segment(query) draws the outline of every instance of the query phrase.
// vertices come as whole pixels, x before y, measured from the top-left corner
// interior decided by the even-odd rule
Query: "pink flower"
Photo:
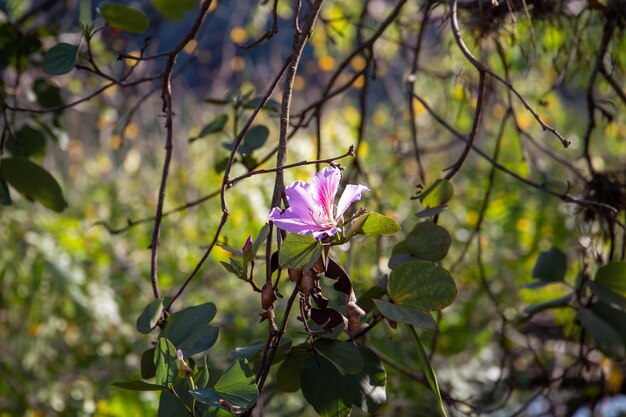
[[[278,207],[274,207],[269,214],[269,218],[277,227],[292,233],[307,235],[311,235],[315,238],[320,238],[325,235],[332,236],[339,231],[344,213],[351,204],[361,198],[361,193],[369,190],[367,186],[351,184],[347,185],[336,206],[335,199],[341,179],[341,171],[335,167],[328,167],[317,173],[313,179],[308,183],[301,181],[296,181],[285,190],[289,208],[282,210]]]
[[[250,237],[249,235],[242,249],[242,253],[244,253],[252,246],[253,242],[251,235]]]

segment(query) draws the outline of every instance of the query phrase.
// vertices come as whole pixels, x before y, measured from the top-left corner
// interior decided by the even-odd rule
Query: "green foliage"
[[[355,220],[346,237],[346,241],[358,234],[363,234],[367,236],[386,236],[394,234],[400,230],[400,226],[395,220],[375,212],[369,212],[360,216]]]
[[[166,388],[171,389],[179,371],[178,364],[178,360],[176,352],[176,348],[165,336],[158,339],[155,349],[154,362],[156,370],[156,385],[162,386]]]
[[[148,29],[150,22],[148,18],[140,10],[120,4],[114,3],[107,3],[99,6],[99,12],[110,26],[132,33],[141,33]]]
[[[562,251],[557,248],[551,248],[550,250],[541,252],[533,269],[532,274],[533,278],[539,279],[545,283],[550,282],[563,281],[567,267],[567,261],[566,256]]]
[[[409,324],[416,327],[434,330],[436,326],[435,322],[430,314],[423,310],[406,305],[400,304],[393,304],[379,299],[374,301],[381,313],[388,319],[397,322]]]
[[[192,142],[198,139],[205,137],[205,136],[223,131],[225,126],[228,121],[228,115],[223,113],[218,115],[210,122],[203,127],[198,135],[190,138],[189,141]]]
[[[246,359],[239,359],[228,368],[213,387],[199,390],[194,390],[190,392],[193,397],[202,403],[220,407],[225,410],[238,414],[248,409],[256,403],[258,396],[258,392],[255,380],[254,374],[250,368]]]
[[[9,136],[5,144],[6,149],[14,156],[19,157],[41,159],[46,155],[47,143],[46,138],[43,133],[28,126],[25,126],[15,133],[15,137]]]
[[[426,378],[430,387],[437,399],[438,408],[442,416],[446,417],[447,415],[443,403],[443,399],[439,387],[437,377],[433,369],[429,358],[419,336],[410,324],[407,327],[415,344],[418,363]]]
[[[209,325],[216,313],[216,308],[215,304],[209,302],[204,304],[186,308],[171,315],[162,330],[160,336],[169,340],[179,349],[183,352],[184,357],[189,357],[204,352],[213,346],[217,339],[219,331],[219,327]]]
[[[440,310],[452,304],[456,296],[456,287],[453,279],[446,270],[430,262],[419,260],[401,264],[390,274],[387,286],[387,292],[392,303],[426,311]]]
[[[151,0],[155,8],[165,17],[172,20],[179,21],[183,19],[185,11],[190,11],[195,9],[197,5],[194,0]]]
[[[44,56],[43,67],[44,71],[50,75],[63,75],[68,73],[73,69],[77,59],[78,53],[78,46],[65,43],[59,43],[46,52]]]
[[[425,186],[419,195],[419,199],[422,204],[422,206],[428,209],[437,208],[446,204],[454,195],[454,189],[452,184],[447,179],[438,179]]]
[[[621,262],[613,261],[598,269],[595,278],[595,283],[600,286],[626,299],[626,262],[622,261]]]
[[[289,234],[282,243],[279,255],[279,264],[282,269],[289,269],[304,268],[305,271],[310,269],[315,261],[321,256],[321,245],[319,241],[307,235]]]
[[[370,350],[364,347],[358,347],[363,359],[363,367],[359,373],[342,375],[334,364],[322,357],[311,357],[304,363],[301,373],[301,384],[302,392],[307,401],[313,406],[320,416],[325,417],[348,416],[353,405],[367,412],[374,412],[382,406],[386,400],[386,393],[385,388],[387,380],[386,373],[378,357]]]
[[[624,340],[617,331],[601,318],[595,314],[592,310],[585,308],[578,308],[578,316],[585,330],[594,340],[602,351],[609,355],[620,359],[624,357],[625,349]]]
[[[60,186],[51,174],[38,165],[25,158],[5,158],[0,160],[0,176],[10,185],[21,194],[27,198],[38,202],[48,208],[57,212],[63,211],[67,206],[63,193]]]
[[[389,267],[394,268],[401,263],[413,260],[424,260],[434,262],[442,260],[447,254],[451,245],[451,237],[447,230],[429,220],[427,220],[416,225],[407,236],[405,240],[397,244],[393,249]]]
[[[136,324],[137,330],[141,333],[147,334],[151,332],[155,327],[157,323],[161,317],[163,310],[163,299],[155,299],[149,304],[138,318]]]

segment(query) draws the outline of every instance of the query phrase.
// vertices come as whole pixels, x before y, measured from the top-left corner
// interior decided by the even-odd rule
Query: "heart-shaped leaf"
[[[401,264],[390,274],[387,285],[387,291],[391,301],[395,304],[405,305],[414,308],[427,311],[440,310],[451,304],[456,296],[456,287],[453,279],[446,270],[433,263],[421,260]]]

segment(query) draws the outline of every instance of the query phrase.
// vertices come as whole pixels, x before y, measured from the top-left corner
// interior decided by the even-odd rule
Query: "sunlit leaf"
[[[363,234],[369,236],[380,236],[391,235],[400,230],[400,226],[395,220],[375,212],[368,212],[356,219],[351,227],[346,239],[348,239],[357,234]]]
[[[167,388],[171,388],[178,374],[178,360],[176,352],[176,348],[167,338],[162,337],[158,339],[155,349],[154,362],[156,369],[156,384],[161,385]]]
[[[258,397],[258,390],[255,381],[255,376],[246,359],[239,359],[230,366],[219,379],[214,387],[190,391],[191,395],[199,401],[205,404],[214,405],[218,405],[230,411],[228,407],[236,407],[237,410],[244,411],[254,405]],[[225,406],[221,404],[220,400],[226,400],[229,405]]]
[[[148,19],[144,13],[137,9],[120,4],[114,3],[107,3],[99,7],[99,12],[110,26],[132,33],[140,33],[145,31],[149,27],[150,23]]]
[[[445,179],[437,179],[424,187],[418,197],[422,204],[426,208],[436,208],[444,205],[454,196],[454,189],[451,183]]]
[[[0,176],[6,180],[12,187],[27,198],[35,201],[57,212],[63,211],[67,207],[67,203],[64,198],[61,188],[57,182],[45,169],[25,158],[5,158],[0,160]]]
[[[288,269],[303,268],[313,260],[314,263],[318,258],[321,251],[321,245],[319,241],[308,235],[301,235],[292,233],[286,237],[282,244],[279,255],[279,264],[281,268]]]
[[[65,43],[59,43],[46,52],[44,56],[43,67],[44,71],[51,75],[62,75],[71,71],[75,65],[78,52],[78,46]]]

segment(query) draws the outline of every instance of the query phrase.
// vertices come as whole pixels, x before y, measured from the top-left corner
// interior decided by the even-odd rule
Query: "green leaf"
[[[192,405],[193,400],[192,396],[188,393],[189,388],[186,379],[177,379],[174,384],[172,389],[176,394],[167,390],[163,390],[161,393],[158,408],[158,417],[190,417],[190,414],[187,408],[186,404]]]
[[[426,311],[440,310],[451,304],[456,297],[456,287],[453,279],[447,271],[433,263],[421,260],[402,264],[391,272],[387,285],[387,292],[393,304],[399,304]]]
[[[148,29],[150,22],[143,12],[131,7],[120,4],[112,3],[108,3],[100,6],[99,11],[105,20],[110,26],[132,33],[141,33]]]
[[[599,349],[606,354],[612,357],[619,359],[623,358],[625,354],[625,350],[624,341],[618,332],[605,321],[594,313],[592,310],[585,308],[578,308],[578,316],[585,330],[589,335],[597,344]]]
[[[264,243],[268,236],[270,230],[269,223],[266,223],[261,229],[256,239],[254,240],[253,245],[253,253],[256,255],[259,250],[260,246]]]
[[[448,208],[447,204],[442,206],[433,208],[428,208],[416,211],[414,214],[419,218],[427,218],[432,217],[438,215],[447,209]]]
[[[443,405],[443,401],[438,384],[437,377],[431,364],[429,358],[419,337],[415,330],[411,325],[406,325],[413,340],[416,348],[417,358],[419,364],[428,382],[431,389],[435,395],[441,415],[445,417],[447,416],[445,409]]]
[[[166,388],[161,385],[153,384],[140,380],[134,380],[136,381],[121,382],[113,383],[110,385],[120,388],[135,391],[161,391]]]
[[[47,144],[46,139],[44,134],[38,130],[34,129],[29,126],[25,126],[15,133],[15,137],[9,135],[9,136],[5,144],[7,150],[14,156],[18,157],[31,158],[31,157],[42,158],[45,156]]]
[[[45,169],[25,158],[5,158],[0,161],[0,176],[4,178],[10,185],[27,198],[38,202],[46,207],[58,212],[62,211],[67,207],[67,203],[64,198],[61,188],[57,182]]]
[[[382,314],[387,318],[394,321],[402,323],[410,324],[417,327],[434,330],[436,326],[434,319],[430,315],[429,313],[409,306],[398,304],[393,304],[383,300],[377,299],[374,302]]]
[[[196,140],[204,137],[209,134],[216,133],[222,131],[224,127],[228,121],[228,114],[220,114],[214,118],[211,122],[204,126],[198,135],[189,139],[190,143]]]
[[[372,351],[365,347],[359,346],[359,350],[363,359],[363,366],[362,371],[358,374],[352,374],[346,375],[346,386],[350,400],[354,406],[358,407],[364,411],[370,413],[377,411],[386,401],[386,385],[387,379],[386,372],[378,356]]]
[[[285,358],[278,369],[276,375],[276,379],[277,387],[280,391],[289,393],[298,391],[301,387],[300,378],[301,369],[304,363],[311,357],[311,353],[307,350],[296,345]]]
[[[5,180],[1,177],[0,178],[0,204],[7,206],[12,204],[12,202],[8,185]]]
[[[565,254],[560,250],[556,248],[552,248],[547,251],[541,252],[532,271],[532,276],[543,281],[550,282],[562,281],[564,278],[567,266],[567,259]]]
[[[311,357],[303,365],[301,371],[301,379],[300,383],[303,395],[307,402],[312,405],[321,417],[349,417],[352,406],[352,402],[345,385],[345,377],[341,375],[335,366],[323,357]]]
[[[205,404],[212,405],[220,405],[220,399],[225,400],[233,406],[238,408],[242,412],[253,406],[256,402],[258,397],[258,390],[255,381],[255,377],[253,372],[249,366],[247,360],[242,358],[238,360],[229,367],[219,379],[214,387],[190,391],[191,395],[199,401]]]
[[[154,362],[156,369],[156,384],[161,385],[169,389],[171,388],[178,374],[178,360],[176,352],[176,348],[167,338],[162,337],[158,339],[155,349]]]
[[[375,300],[381,297],[385,294],[385,290],[379,286],[376,285],[369,288],[368,290],[361,294],[357,300],[357,305],[363,309],[367,313],[373,310],[375,306]]]
[[[454,189],[451,183],[445,179],[438,179],[426,185],[418,197],[420,201],[425,208],[436,208],[444,205],[454,196]]]
[[[544,302],[531,305],[525,308],[524,311],[527,315],[531,316],[543,311],[554,308],[567,307],[574,299],[574,294],[568,294],[564,296]]]
[[[162,299],[155,299],[147,306],[138,318],[136,323],[136,327],[139,332],[144,334],[148,334],[155,328],[157,323],[161,316],[163,309],[163,303]]]
[[[367,412],[375,412],[386,400],[385,386],[386,382],[386,373],[378,357],[369,349],[362,347],[357,347],[363,359],[363,369],[357,374],[350,374],[342,375],[332,363],[323,357],[312,357],[307,360],[302,367],[301,376],[301,386],[304,397],[322,417],[349,416],[353,404]]]
[[[314,344],[315,350],[322,356],[332,363],[342,375],[360,373],[363,367],[363,359],[357,347],[354,343],[348,341],[344,342],[333,339],[326,339],[322,338],[317,340]]]
[[[44,56],[43,67],[44,71],[50,75],[62,75],[71,71],[75,65],[78,52],[78,46],[65,43],[59,43],[46,52]]]
[[[214,304],[209,302],[204,304],[187,308],[173,314],[168,319],[160,335],[167,338],[182,351],[185,358],[205,351],[213,346],[218,336],[219,328],[207,325],[214,317],[216,313],[216,308]]]
[[[242,154],[249,154],[256,150],[264,145],[269,135],[269,130],[266,126],[262,125],[258,125],[251,128],[246,134],[241,145],[238,150]]]
[[[356,234],[360,233],[369,236],[380,236],[391,235],[400,230],[400,226],[395,220],[375,212],[368,212],[356,219],[349,232],[346,239],[349,239]]]
[[[600,300],[609,305],[615,306],[617,308],[626,311],[626,299],[618,294],[600,285],[593,281],[588,282],[589,287],[594,295]]]
[[[149,379],[155,377],[156,373],[156,368],[154,362],[155,348],[151,348],[145,351],[144,351],[141,357],[140,366],[141,376],[145,379]]]
[[[152,0],[152,3],[157,10],[161,14],[165,17],[172,20],[179,21],[183,19],[185,11],[191,11],[195,10],[197,3],[195,0]]]
[[[276,113],[280,112],[282,106],[278,102],[272,99],[268,99],[268,100],[264,106],[263,110]],[[245,103],[244,108],[249,109],[255,109],[262,101],[264,97],[256,97],[251,99]]]
[[[250,360],[256,355],[260,353],[264,348],[267,342],[264,341],[257,341],[251,345],[243,348],[236,348],[230,352],[229,356],[231,360],[235,359],[244,358]]]
[[[283,242],[279,254],[279,264],[281,268],[288,269],[303,268],[313,260],[313,264],[318,259],[321,252],[321,245],[319,241],[310,236],[290,233],[287,236]]]
[[[599,317],[611,326],[620,336],[626,344],[626,312],[621,310],[615,309],[610,305],[601,301],[598,301],[591,306],[592,311]]]
[[[407,254],[419,259],[435,262],[441,260],[446,256],[451,245],[451,237],[447,230],[431,221],[428,220],[423,222],[418,223],[407,236],[405,240],[396,245],[392,251],[392,256],[402,254]]]
[[[63,100],[60,92],[60,88],[53,85],[42,79],[39,79],[34,82],[33,87],[33,92],[35,93],[37,102],[42,108],[52,108],[57,107],[63,105]],[[55,112],[55,116],[63,112],[63,110],[59,110]]]
[[[626,297],[626,262],[622,261],[613,261],[598,269],[594,281],[599,285],[623,297]]]

